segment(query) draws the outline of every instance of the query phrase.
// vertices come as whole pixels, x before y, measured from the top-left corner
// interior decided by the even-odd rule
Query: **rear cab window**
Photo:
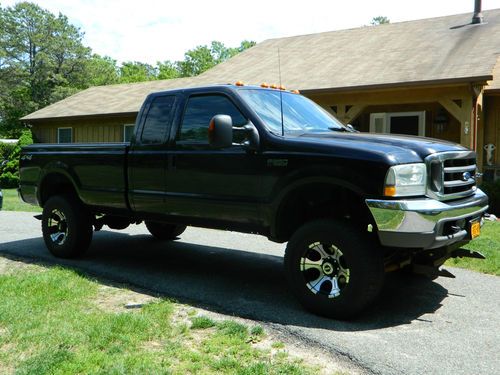
[[[165,96],[157,96],[152,101],[147,112],[142,129],[140,139],[140,143],[145,144],[163,144],[167,139],[174,116],[176,103],[177,99],[175,95],[169,95]]]

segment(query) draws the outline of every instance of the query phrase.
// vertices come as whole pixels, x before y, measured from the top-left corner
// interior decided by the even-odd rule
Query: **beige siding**
[[[32,129],[38,143],[57,143],[57,129],[63,127],[71,127],[73,130],[73,142],[78,143],[87,143],[118,142],[122,142],[124,133],[123,130],[125,124],[131,124],[135,123],[135,116],[125,116],[116,118],[96,118],[72,120],[60,121],[53,121],[47,120],[46,122],[34,124]]]

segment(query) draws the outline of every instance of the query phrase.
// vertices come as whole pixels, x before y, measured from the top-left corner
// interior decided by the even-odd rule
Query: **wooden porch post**
[[[477,165],[481,172],[483,168],[484,156],[484,149],[483,151],[484,143],[484,124],[483,115],[484,117],[483,110],[483,93],[481,92],[477,98],[475,107],[476,125],[476,131],[477,135],[476,142]]]
[[[445,109],[459,121],[461,125],[460,134],[460,141],[461,145],[473,150],[476,146],[472,143],[474,138],[472,134],[474,130],[472,125],[473,123],[473,107],[472,103],[473,99],[471,95],[466,97],[460,98],[461,105],[458,104],[453,100],[449,98],[442,98],[438,101]]]

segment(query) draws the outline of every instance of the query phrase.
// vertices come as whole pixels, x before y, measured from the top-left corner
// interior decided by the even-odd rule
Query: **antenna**
[[[283,105],[282,88],[281,69],[280,50],[279,46],[278,48],[278,60],[279,76],[280,96],[280,102],[281,120],[282,136],[284,136],[284,124]]]

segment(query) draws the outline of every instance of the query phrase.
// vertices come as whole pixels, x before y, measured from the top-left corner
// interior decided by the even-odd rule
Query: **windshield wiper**
[[[345,127],[328,127],[329,130],[341,132],[359,132],[359,131],[355,129],[352,125],[349,124]]]

